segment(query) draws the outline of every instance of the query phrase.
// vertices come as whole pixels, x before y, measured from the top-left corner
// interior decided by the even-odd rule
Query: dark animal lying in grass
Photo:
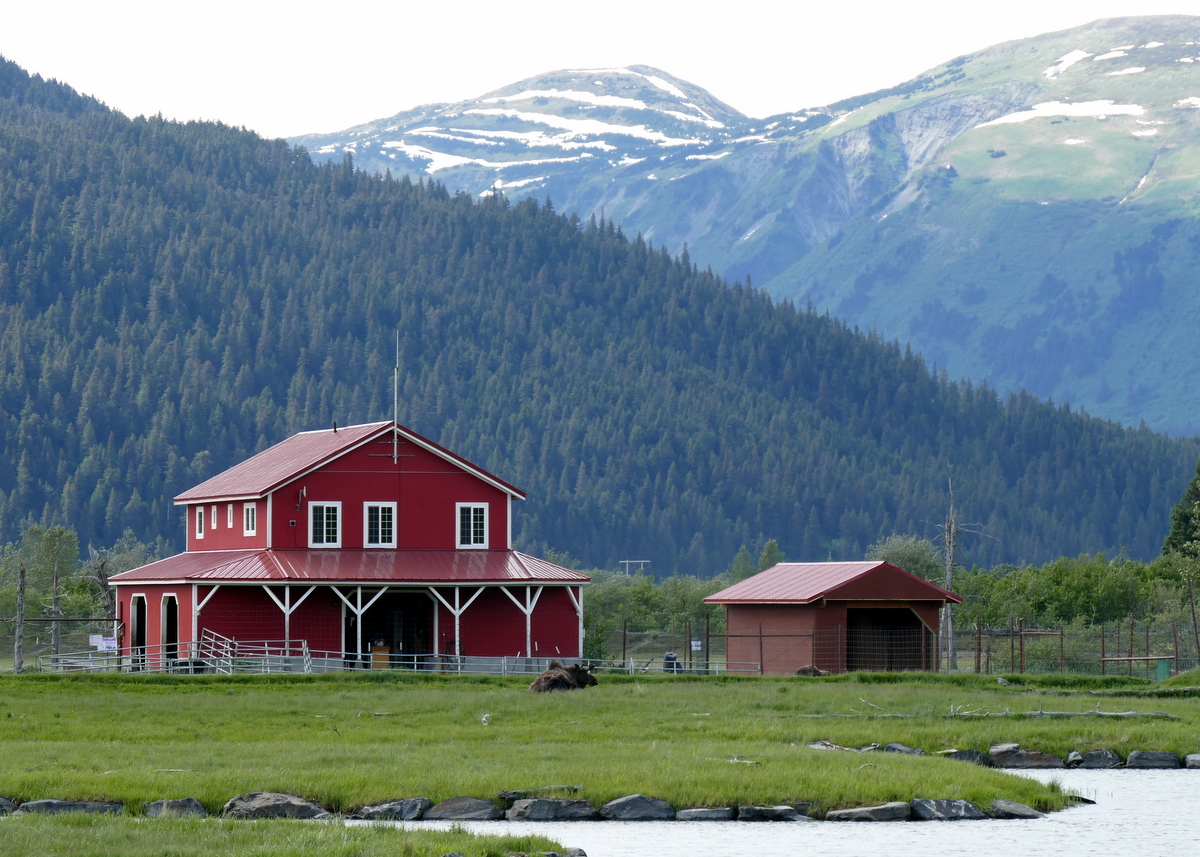
[[[797,669],[795,675],[800,676],[815,677],[828,676],[833,674],[829,671],[823,670],[813,665],[809,665]]]
[[[529,690],[536,693],[580,689],[598,684],[597,680],[588,669],[579,665],[565,666],[561,661],[554,659],[549,662],[548,668],[531,683]]]

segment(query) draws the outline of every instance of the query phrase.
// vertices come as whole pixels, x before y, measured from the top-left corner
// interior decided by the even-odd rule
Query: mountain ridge
[[[549,198],[564,212],[600,213],[676,251],[686,245],[693,259],[734,280],[748,277],[774,295],[828,309],[853,324],[910,343],[936,365],[1007,391],[1025,389],[1134,426],[1142,422],[1180,435],[1200,431],[1195,412],[1200,400],[1186,381],[1200,370],[1200,358],[1153,346],[1153,339],[1180,340],[1180,320],[1197,310],[1183,295],[1190,260],[1175,245],[1188,242],[1200,181],[1200,126],[1193,108],[1200,100],[1200,19],[1184,15],[1112,19],[1004,44],[951,59],[904,83],[833,104],[760,119],[733,119],[678,146],[606,132],[572,139],[592,149],[540,151],[520,165],[462,148],[447,153],[467,161],[404,161],[374,138],[354,140],[354,159],[362,168],[431,173],[449,185],[478,194],[500,191]],[[1113,254],[1139,259],[1157,227],[1175,218],[1186,223],[1163,248],[1164,261],[1143,277],[1163,276],[1171,312],[1121,313],[1120,289],[1092,285],[1122,279]],[[1048,276],[1068,283],[1075,311],[1024,313],[1027,294]],[[391,137],[422,127],[470,126],[480,115],[434,113],[423,114],[419,125],[392,122]],[[923,243],[924,265],[904,261],[914,251],[894,228],[886,248],[870,236],[890,217]],[[1065,122],[1096,126],[1097,137],[1061,135],[1076,147],[1068,160],[1047,130]],[[326,135],[296,140],[315,147],[315,157],[340,157],[346,140]],[[507,93],[553,89],[552,72],[495,91]],[[972,272],[1002,265],[1021,272],[1019,277],[991,276],[981,285]],[[1044,371],[1048,359],[1068,362],[1059,375]],[[991,234],[985,260],[973,236]],[[1063,341],[1056,353],[1025,342]],[[1033,205],[1063,206],[1058,211],[1030,213]],[[1090,328],[1113,330],[1112,337],[1092,337]],[[948,180],[957,188],[949,196],[936,189]],[[548,114],[566,105],[550,101],[540,108]],[[962,178],[938,173],[950,162]],[[1035,237],[1036,272],[1026,244]],[[1146,356],[1138,352],[1137,341],[1152,341]],[[1007,240],[1002,216],[1015,218]],[[1088,283],[1072,274],[1086,266]],[[997,350],[1029,352],[1023,359]]]

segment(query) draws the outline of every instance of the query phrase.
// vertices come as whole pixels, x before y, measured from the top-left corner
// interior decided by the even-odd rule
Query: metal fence
[[[1197,655],[1196,634],[1190,624],[1128,620],[1120,623],[1082,626],[1032,626],[1019,619],[1001,628],[972,627],[956,629],[954,666],[957,670],[991,674],[1049,673],[1133,676],[1159,680],[1200,665]],[[943,669],[952,663],[943,656]]]

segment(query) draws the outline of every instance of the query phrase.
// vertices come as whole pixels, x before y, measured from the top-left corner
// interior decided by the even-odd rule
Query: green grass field
[[[530,695],[520,680],[369,675],[344,677],[180,678],[153,676],[0,676],[0,795],[20,800],[48,797],[121,800],[132,814],[154,798],[192,796],[216,813],[231,796],[248,791],[292,791],[344,814],[367,803],[402,797],[494,796],[501,790],[576,783],[595,805],[627,793],[644,792],[680,806],[811,801],[823,809],[926,796],[966,798],[983,805],[1002,797],[1051,810],[1065,805],[1065,795],[1030,780],[945,759],[809,750],[807,743],[822,739],[849,746],[896,741],[933,752],[1010,741],[1054,753],[1105,747],[1124,753],[1137,748],[1200,751],[1199,716],[1191,699],[1104,699],[1079,693],[1080,687],[1131,685],[1127,680],[1078,680],[1066,691],[1001,688],[993,680],[974,677],[851,675],[838,680],[605,678],[599,687],[570,694]],[[1175,713],[1179,720],[1077,718],[947,717],[952,712],[1088,711],[1099,703],[1107,710],[1142,709]]]
[[[45,857],[59,854],[74,857],[163,857],[210,857],[214,855],[237,855],[241,857],[298,857],[317,854],[323,857],[435,857],[454,851],[472,857],[502,857],[507,854],[562,850],[557,843],[542,836],[477,836],[458,830],[444,831],[403,831],[383,826],[347,827],[337,824],[296,821],[230,821],[210,819],[147,819],[78,815],[51,817],[15,817],[0,821],[0,839],[5,857]]]

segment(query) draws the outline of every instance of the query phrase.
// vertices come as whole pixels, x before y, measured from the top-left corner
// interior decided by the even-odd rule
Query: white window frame
[[[257,535],[257,504],[254,502],[247,502],[243,504],[242,518],[243,516],[243,536],[248,537]]]
[[[210,522],[210,527],[213,531],[217,529],[217,505],[213,503],[211,507]]]
[[[195,532],[195,538],[199,540],[204,538],[204,508],[201,504],[195,507],[196,516],[195,521],[196,525]]]
[[[341,501],[310,501],[308,512],[308,537],[309,547],[315,549],[335,549],[341,547],[343,527],[342,505]],[[332,542],[328,541],[316,542],[314,538],[314,514],[317,507],[336,509],[336,540]]]
[[[233,503],[227,503],[227,528],[232,530],[233,526]]]
[[[455,524],[455,542],[458,549],[471,550],[469,549],[484,550],[489,548],[489,503],[456,503]],[[465,509],[476,510],[483,510],[483,525],[482,542],[463,542],[461,536],[461,526],[462,514]],[[471,523],[474,528],[474,516]]]
[[[372,501],[363,503],[363,549],[395,549],[397,545],[397,532],[398,528],[397,507],[396,502],[388,502]],[[369,520],[371,508],[388,509],[391,513],[391,539],[389,542],[369,543]]]

